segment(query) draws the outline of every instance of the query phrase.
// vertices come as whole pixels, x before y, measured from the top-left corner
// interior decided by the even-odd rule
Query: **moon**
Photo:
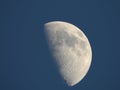
[[[65,81],[68,86],[73,86],[80,82],[85,76],[87,73],[90,67],[92,58],[92,52],[90,44],[85,34],[78,28],[74,25],[66,22],[60,21],[54,21],[46,23],[44,25],[45,36],[47,40],[48,45],[50,49],[50,51],[53,57],[60,75],[64,81]]]

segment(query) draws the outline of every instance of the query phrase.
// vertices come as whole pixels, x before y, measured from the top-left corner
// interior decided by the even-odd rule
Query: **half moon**
[[[69,86],[73,86],[82,80],[87,73],[90,67],[92,56],[92,52],[90,44],[87,38],[83,32],[78,28],[72,24],[66,22],[60,21],[52,21],[54,22],[49,22],[44,25],[45,32],[46,38],[47,38],[49,47],[53,57],[54,57],[54,61],[55,61],[58,67],[58,70],[61,76],[66,82],[68,85]]]

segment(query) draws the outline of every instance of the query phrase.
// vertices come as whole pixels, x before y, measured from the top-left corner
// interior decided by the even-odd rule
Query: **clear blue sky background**
[[[1,43],[0,48],[1,53],[0,58],[0,90],[120,90],[120,57],[119,59],[120,53],[120,24],[120,4],[119,0],[0,0],[0,33]],[[68,87],[63,85],[61,79],[58,78],[58,73],[57,75],[56,70],[52,64],[52,59],[48,51],[43,32],[43,24],[50,21],[54,21],[55,20],[59,20],[66,21],[72,23],[82,29],[89,39],[92,47],[93,55],[92,64],[90,69],[88,73],[84,79],[80,83],[73,87]]]

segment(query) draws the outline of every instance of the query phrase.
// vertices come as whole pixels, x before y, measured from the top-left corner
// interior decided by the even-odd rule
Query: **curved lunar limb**
[[[48,44],[51,52],[58,67],[59,72],[62,77],[66,82],[69,86],[73,86],[82,80],[87,73],[90,67],[92,57],[92,53],[90,44],[87,38],[83,32],[80,29],[73,25],[69,23],[61,21],[52,21],[54,22],[49,22],[44,25],[45,32],[47,40],[48,40]]]

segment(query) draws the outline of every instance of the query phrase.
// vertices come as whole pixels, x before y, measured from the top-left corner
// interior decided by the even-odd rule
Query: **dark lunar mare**
[[[63,40],[65,44],[69,46],[70,47],[74,47],[77,42],[78,44],[78,38],[73,35],[70,35],[64,30],[59,31],[61,30],[57,31],[56,32],[57,41],[55,42],[60,42],[58,41]]]

